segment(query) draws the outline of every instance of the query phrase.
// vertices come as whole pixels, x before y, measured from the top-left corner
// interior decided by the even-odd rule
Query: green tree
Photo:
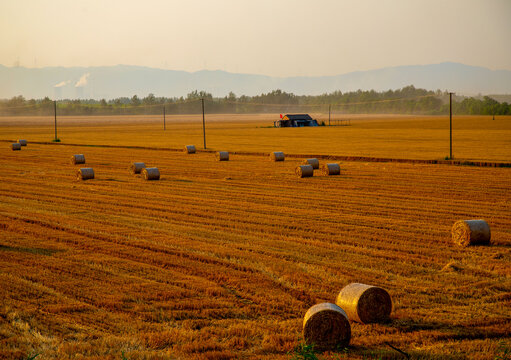
[[[141,102],[140,101],[140,100],[137,95],[134,95],[131,99],[130,101],[131,105],[135,106],[139,106]]]

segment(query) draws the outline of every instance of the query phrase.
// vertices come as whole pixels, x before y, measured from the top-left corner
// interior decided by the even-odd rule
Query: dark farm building
[[[314,126],[318,126],[317,120],[313,119],[307,114],[287,114],[281,118],[283,119],[274,122],[274,127],[295,127]]]

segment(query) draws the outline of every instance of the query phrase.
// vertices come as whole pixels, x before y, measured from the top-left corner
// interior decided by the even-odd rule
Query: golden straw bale
[[[283,161],[285,160],[285,156],[283,152],[274,152],[270,153],[270,160],[273,161]]]
[[[321,172],[325,175],[339,175],[340,173],[340,165],[337,163],[329,163],[321,165]]]
[[[184,153],[185,152],[189,154],[194,154],[196,153],[196,149],[194,145],[186,145],[184,149]]]
[[[77,179],[79,180],[83,180],[94,179],[94,175],[95,176],[93,168],[81,168],[77,170]]]
[[[27,140],[25,139],[19,139],[18,142],[21,146],[27,146]]]
[[[135,162],[131,164],[130,165],[129,169],[131,174],[140,174],[141,172],[146,166],[144,162]]]
[[[145,168],[141,171],[142,175],[145,180],[159,180],[160,178],[160,173],[158,169],[159,168],[153,167],[151,168]]]
[[[229,161],[229,153],[226,151],[220,151],[215,154],[217,161]]]
[[[19,143],[13,143],[12,142],[11,147],[13,151],[17,150],[21,150],[21,144]]]
[[[313,306],[306,312],[303,322],[303,336],[306,343],[310,345],[314,344],[314,348],[319,351],[329,350],[348,346],[351,336],[351,327],[347,316],[343,309],[336,305],[331,303],[321,303]]]
[[[85,158],[83,154],[74,154],[76,155],[72,155],[71,162],[73,164],[85,164]]]
[[[306,165],[310,165],[314,168],[312,169],[319,169],[319,160],[316,158],[312,158],[304,160],[303,164]]]
[[[313,166],[311,165],[300,165],[296,167],[295,172],[300,178],[308,177],[312,177],[314,172]]]
[[[382,288],[374,286],[358,283],[351,283],[343,288],[339,293],[336,299],[336,304],[345,310],[350,320],[362,323],[371,323],[384,321],[388,319],[392,310],[392,301],[390,296],[387,291]]]
[[[486,245],[490,244],[491,236],[490,228],[488,224],[485,220],[480,219],[478,220],[461,220],[456,222],[453,226],[451,231],[452,233],[452,238],[455,243],[461,246],[478,245]]]

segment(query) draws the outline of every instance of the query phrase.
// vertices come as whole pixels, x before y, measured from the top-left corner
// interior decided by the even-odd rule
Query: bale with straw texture
[[[21,146],[27,146],[27,140],[23,139],[19,139],[18,142]]]
[[[83,154],[74,154],[76,155],[72,155],[71,162],[73,164],[85,164],[85,158]]]
[[[93,168],[81,168],[77,170],[77,179],[79,180],[83,180],[94,179],[94,172]]]
[[[455,243],[461,246],[478,245],[486,245],[490,244],[491,236],[490,228],[488,224],[485,220],[480,219],[478,220],[462,220],[458,221],[453,225],[452,230],[452,238]]]
[[[314,168],[312,169],[319,169],[319,160],[316,158],[309,158],[311,159],[307,159],[302,163],[305,165],[310,165]]]
[[[189,154],[194,154],[196,153],[196,149],[194,145],[186,145],[184,149],[185,152]]]
[[[283,152],[274,152],[270,153],[270,160],[273,161],[283,161],[285,160],[285,156]]]
[[[312,165],[300,165],[296,167],[295,172],[300,178],[308,177],[312,177],[313,175],[314,170]]]
[[[384,321],[388,319],[392,309],[392,301],[390,296],[387,291],[379,287],[358,283],[351,283],[343,288],[339,293],[336,299],[336,304],[345,310],[350,320],[362,323],[371,323]]]
[[[159,168],[153,167],[151,168],[144,168],[141,172],[145,180],[159,180],[160,178],[160,173],[158,169]]]
[[[141,172],[146,166],[144,162],[135,162],[130,165],[129,169],[132,174],[140,174]]]
[[[13,151],[17,150],[21,150],[21,144],[19,143],[13,143],[12,142],[11,147]]]
[[[340,173],[340,165],[337,163],[326,163],[328,164],[323,164],[321,167],[321,172],[325,175],[339,175]]]
[[[303,336],[306,343],[310,345],[314,344],[315,350],[322,351],[334,349],[348,346],[351,336],[351,327],[347,316],[343,309],[336,305],[331,303],[321,303],[313,306],[306,312],[303,322]]]
[[[229,153],[226,151],[220,151],[216,153],[216,159],[219,161],[229,161]]]

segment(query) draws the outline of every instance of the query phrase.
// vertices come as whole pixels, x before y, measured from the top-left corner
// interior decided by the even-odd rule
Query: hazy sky
[[[148,66],[176,70],[195,71],[204,69],[278,76],[307,76],[332,75],[391,66],[426,64],[450,61],[496,69],[511,69],[511,0],[299,0],[147,0],[143,1],[83,0],[0,0],[0,63],[9,66],[16,64],[28,67],[59,66],[94,66],[124,64]]]

